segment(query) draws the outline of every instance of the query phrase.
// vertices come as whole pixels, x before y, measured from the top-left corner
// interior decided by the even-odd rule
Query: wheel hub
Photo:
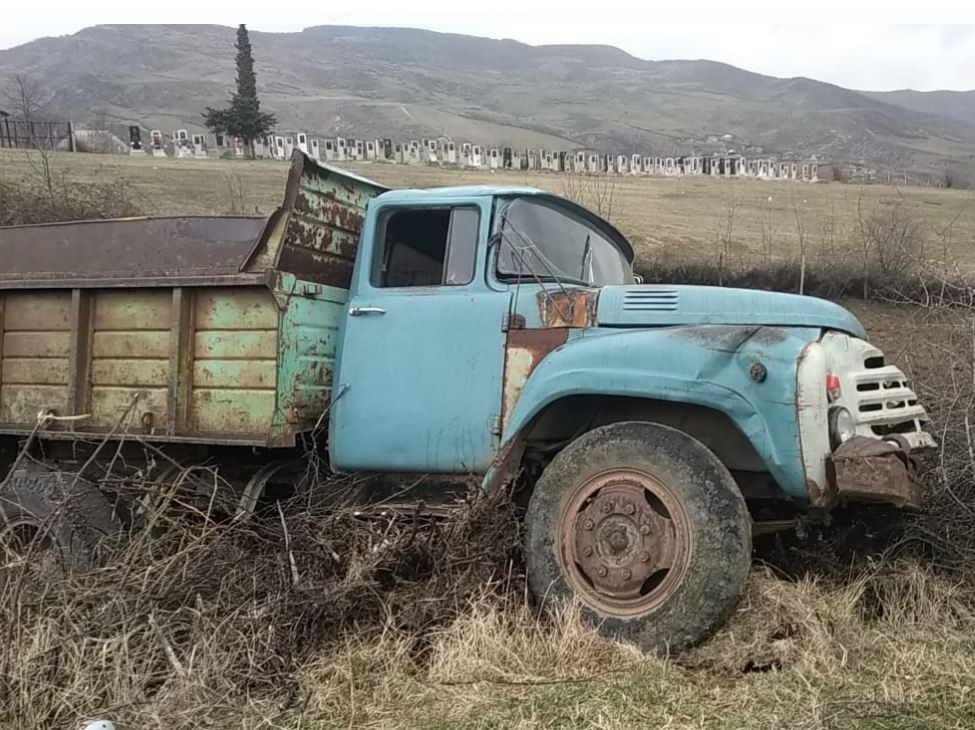
[[[612,612],[647,609],[663,598],[679,580],[686,554],[682,514],[669,491],[649,475],[627,470],[619,470],[593,478],[579,488],[563,514],[562,529],[563,560],[570,583],[593,603]]]

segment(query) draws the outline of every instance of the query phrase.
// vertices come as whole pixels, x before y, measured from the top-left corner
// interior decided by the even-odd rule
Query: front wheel
[[[729,617],[744,590],[751,558],[751,527],[746,505],[730,473],[709,449],[692,437],[673,428],[646,422],[622,422],[594,429],[577,439],[555,457],[536,484],[526,515],[525,553],[529,586],[535,597],[548,607],[578,598],[586,617],[604,633],[623,638],[656,653],[680,651],[706,638]]]

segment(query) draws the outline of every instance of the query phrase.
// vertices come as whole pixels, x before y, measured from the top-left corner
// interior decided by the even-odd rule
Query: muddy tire
[[[585,617],[605,634],[631,641],[647,651],[664,654],[682,651],[706,638],[724,623],[736,607],[746,583],[751,557],[751,527],[746,505],[730,473],[711,451],[691,436],[672,428],[646,422],[622,422],[594,429],[575,440],[552,460],[535,486],[525,518],[525,555],[528,583],[534,597],[549,608],[578,599]]]
[[[75,572],[90,569],[97,564],[106,541],[118,535],[123,527],[109,500],[91,483],[67,474],[19,471],[12,474],[0,489],[0,556],[6,551],[24,554],[29,549],[31,555],[39,555],[45,550],[53,550],[65,570]]]

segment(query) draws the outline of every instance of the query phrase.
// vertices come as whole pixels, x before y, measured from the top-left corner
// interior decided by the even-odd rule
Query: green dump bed
[[[365,205],[383,187],[362,178],[319,165],[297,152],[288,179],[284,204],[268,218],[222,217],[148,218],[0,228],[0,434],[28,434],[36,430],[45,438],[75,438],[81,433],[129,432],[150,440],[280,447],[294,445],[296,434],[313,428],[328,405],[338,323],[343,311]]]

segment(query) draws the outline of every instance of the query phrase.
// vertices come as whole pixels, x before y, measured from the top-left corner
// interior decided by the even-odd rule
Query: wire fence
[[[0,117],[0,148],[57,149],[61,148],[74,152],[75,146],[73,125],[69,122],[41,121],[30,121],[5,117]]]

